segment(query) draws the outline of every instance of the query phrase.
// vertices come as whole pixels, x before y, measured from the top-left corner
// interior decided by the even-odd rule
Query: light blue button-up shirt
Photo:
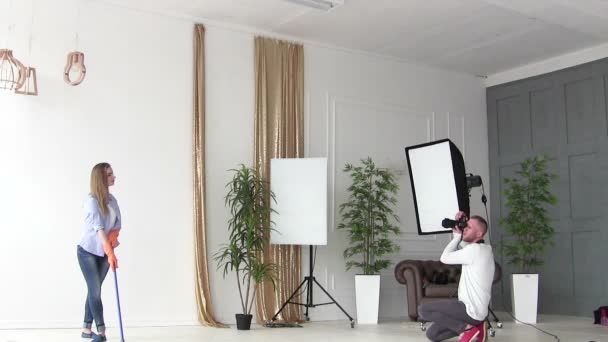
[[[78,245],[88,252],[101,257],[105,255],[101,241],[98,236],[98,230],[103,229],[107,235],[111,230],[120,229],[121,227],[121,216],[119,207],[116,199],[111,193],[109,196],[109,200],[108,207],[109,211],[107,215],[103,215],[99,206],[96,198],[89,194],[84,203],[84,210],[85,218],[81,238]]]

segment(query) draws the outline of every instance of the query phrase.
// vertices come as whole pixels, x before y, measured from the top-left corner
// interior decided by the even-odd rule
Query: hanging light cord
[[[35,8],[34,4],[34,0],[31,0],[31,11],[30,24],[30,28],[28,44],[28,59],[30,67],[31,65],[31,55],[32,47],[33,35],[34,15],[34,8]]]
[[[9,8],[7,12],[9,16],[9,18],[7,18],[7,31],[5,48],[8,48],[9,44],[9,37],[12,31],[13,25],[9,20],[8,20],[11,16],[13,5],[13,1],[11,0],[9,0]]]
[[[75,51],[79,51],[79,30],[80,26],[81,6],[81,0],[76,0],[76,14],[75,27],[76,25],[75,32],[74,41],[75,47]]]

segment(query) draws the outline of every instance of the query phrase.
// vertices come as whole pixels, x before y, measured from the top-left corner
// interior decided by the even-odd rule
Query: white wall
[[[74,13],[61,13],[55,3],[39,8],[31,61],[38,67],[40,96],[36,98],[0,94],[0,145],[4,162],[0,170],[0,179],[6,180],[0,207],[6,248],[0,249],[0,265],[10,281],[0,282],[0,327],[79,326],[85,289],[75,256],[75,245],[79,235],[82,200],[86,194],[90,167],[102,159],[112,163],[118,178],[114,191],[124,212],[123,244],[118,251],[122,302],[126,325],[163,324],[189,324],[196,320],[193,286],[191,159],[191,108],[192,21],[148,14],[86,1],[79,44],[87,55],[88,79],[75,89],[62,84],[61,75],[66,52],[73,49],[73,25],[60,20]],[[337,222],[337,206],[344,200],[347,177],[340,172],[344,164],[370,155],[379,165],[399,170],[402,187],[398,212],[402,219],[401,254],[391,257],[396,261],[406,258],[437,259],[447,237],[418,237],[415,233],[415,222],[403,147],[449,136],[463,150],[468,170],[488,179],[487,125],[485,117],[485,89],[478,78],[305,43],[306,154],[312,157],[328,156],[330,168],[330,215]],[[254,101],[253,32],[208,24],[206,37],[207,95],[207,221],[210,258],[226,240],[228,212],[224,206],[225,185],[230,178],[229,169],[252,162]],[[331,224],[327,245],[319,248],[315,276],[354,316],[354,272],[345,273],[342,252],[347,243],[343,232],[335,232]],[[240,307],[233,274],[224,279],[210,261],[210,279],[216,318],[231,324]],[[390,268],[382,277],[381,317],[406,317],[405,290],[396,284]],[[312,320],[345,318],[334,306],[311,309]],[[104,293],[108,322],[113,323],[115,312],[112,282],[105,284]],[[26,59],[27,26],[14,39],[16,56]],[[18,17],[26,23],[29,18],[29,9],[24,7]],[[315,288],[315,303],[324,299]],[[474,197],[473,210],[480,213]]]
[[[233,176],[228,170],[237,168],[240,163],[251,166],[253,161],[254,127],[254,43],[252,34],[209,27],[206,36],[206,80],[207,94],[206,129],[207,135],[206,144],[207,216],[210,282],[216,319],[229,324],[235,324],[234,313],[240,313],[241,307],[235,275],[230,273],[224,280],[221,272],[216,270],[216,264],[211,258],[228,239],[227,222],[230,214],[224,204],[226,192],[225,186]]]
[[[341,171],[346,162],[358,163],[361,158],[371,156],[378,166],[392,169],[398,173],[401,189],[398,196],[397,212],[400,217],[402,234],[397,240],[401,248],[400,254],[390,257],[396,262],[409,258],[438,259],[448,237],[444,235],[418,236],[404,147],[448,137],[458,145],[465,158],[467,171],[480,175],[488,184],[488,149],[484,86],[479,78],[337,50],[305,45],[305,73],[307,128],[306,146],[308,156],[329,156],[330,222],[328,246],[319,247],[315,271],[318,279],[353,316],[356,312],[354,298],[354,271],[346,272],[342,252],[347,246],[346,233],[334,230],[339,222],[338,206],[348,197],[345,190],[350,183],[349,177]],[[393,265],[382,274],[381,285],[380,318],[407,317],[405,288],[395,281]],[[334,306],[313,309],[312,319],[341,319],[346,317]],[[473,190],[471,204],[473,213],[481,213],[479,190]]]
[[[15,34],[10,37],[9,44],[22,61],[32,63],[37,67],[40,96],[36,97],[16,96],[0,90],[0,177],[2,181],[0,203],[1,240],[0,257],[0,327],[79,327],[82,321],[86,287],[75,256],[82,223],[82,205],[88,190],[90,168],[97,162],[108,160],[113,166],[118,179],[112,191],[117,197],[123,213],[122,246],[116,249],[120,267],[118,271],[124,322],[128,325],[189,324],[197,321],[193,290],[191,157],[192,63],[192,23],[110,7],[97,2],[81,1],[80,48],[86,55],[87,77],[79,87],[66,86],[62,78],[67,52],[74,49],[74,1],[36,1],[33,48],[29,59],[27,48],[30,14],[29,1],[14,1],[13,13],[4,12],[5,1],[1,2],[3,17],[0,22],[16,18]],[[113,280],[110,272],[103,289],[106,319],[111,326],[117,320]],[[3,29],[0,41],[4,44],[6,37]]]

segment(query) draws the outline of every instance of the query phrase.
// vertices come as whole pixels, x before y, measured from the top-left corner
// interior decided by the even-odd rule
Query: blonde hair
[[[109,163],[103,162],[95,165],[91,171],[90,184],[90,192],[93,197],[97,200],[101,212],[104,216],[108,214],[109,190],[109,183],[108,185],[106,170],[112,166]]]

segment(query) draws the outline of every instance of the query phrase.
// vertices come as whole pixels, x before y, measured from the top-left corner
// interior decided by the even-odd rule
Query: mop
[[[113,271],[114,275],[114,281],[116,293],[117,304],[119,320],[120,333],[121,337],[121,342],[125,342],[124,337],[122,321],[121,309],[120,302],[118,286],[117,274],[116,270]]]
[[[114,280],[116,296],[118,312],[120,332],[121,338],[120,342],[124,342],[124,335],[122,321],[122,317],[121,310],[119,293],[117,276],[117,272],[116,268],[113,268]],[[109,233],[108,238],[112,246],[110,251],[105,254],[113,254],[113,248],[118,246],[118,238],[120,230],[114,230]]]

